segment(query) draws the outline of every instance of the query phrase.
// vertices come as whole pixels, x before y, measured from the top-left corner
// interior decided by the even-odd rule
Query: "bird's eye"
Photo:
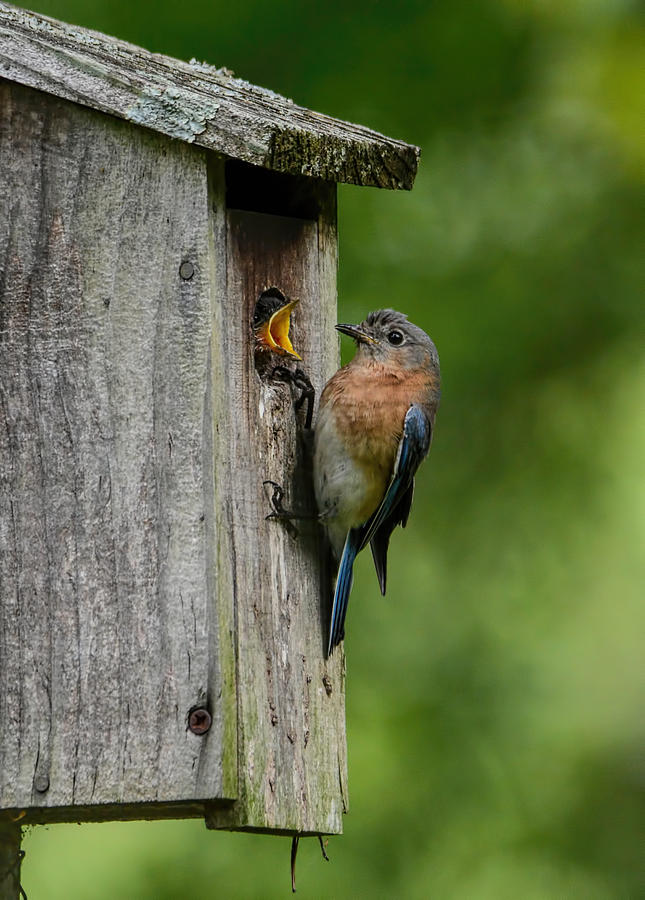
[[[403,340],[403,334],[397,330],[393,330],[388,333],[387,338],[390,344],[397,346],[402,344]]]

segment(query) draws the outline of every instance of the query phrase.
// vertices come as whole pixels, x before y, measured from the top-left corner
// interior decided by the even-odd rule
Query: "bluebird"
[[[255,306],[253,325],[257,348],[295,359],[300,360],[300,356],[294,349],[289,336],[291,314],[298,301],[289,299],[277,287],[271,287],[262,292]]]
[[[258,298],[254,311],[253,324],[255,338],[256,360],[258,353],[264,357],[263,370],[267,370],[269,365],[273,365],[271,375],[289,383],[300,393],[295,405],[297,410],[306,402],[305,428],[311,428],[314,400],[314,388],[304,369],[290,365],[274,365],[268,361],[275,355],[286,358],[287,362],[303,359],[295,349],[290,338],[291,315],[299,299],[290,300],[279,288],[273,286],[263,291]]]
[[[373,312],[359,325],[337,324],[336,329],[353,338],[357,346],[355,357],[330,379],[321,395],[314,440],[314,484],[320,518],[326,526],[332,547],[339,564],[332,609],[328,654],[343,640],[346,611],[353,578],[353,567],[356,555],[370,543],[381,593],[386,591],[387,554],[391,533],[397,525],[406,526],[412,502],[415,473],[429,450],[440,397],[440,370],[437,350],[429,336],[400,312],[384,309]]]

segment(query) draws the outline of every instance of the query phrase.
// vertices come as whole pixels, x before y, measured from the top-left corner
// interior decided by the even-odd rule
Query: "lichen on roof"
[[[411,189],[417,169],[419,150],[414,146],[389,138],[367,128],[313,112],[276,93],[235,77],[229,70],[194,60],[183,62],[90,30],[73,26],[13,6],[0,0],[0,70],[2,77],[152,129],[173,138],[196,144],[229,157],[280,172],[342,182],[396,189]]]

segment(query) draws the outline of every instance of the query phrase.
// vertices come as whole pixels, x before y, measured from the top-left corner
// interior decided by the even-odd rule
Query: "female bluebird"
[[[356,555],[370,543],[381,592],[385,595],[387,554],[391,533],[398,524],[406,525],[412,501],[415,472],[429,449],[440,396],[440,368],[436,347],[426,333],[397,311],[385,309],[370,313],[359,326],[340,324],[335,328],[355,339],[357,346],[356,356],[329,380],[322,393],[315,433],[314,456],[314,482],[320,517],[325,524],[339,565],[332,609],[328,653],[344,638],[344,624]]]

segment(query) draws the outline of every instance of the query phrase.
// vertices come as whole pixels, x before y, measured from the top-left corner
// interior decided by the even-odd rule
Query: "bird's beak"
[[[259,325],[256,330],[256,336],[260,344],[276,353],[300,360],[301,356],[295,351],[289,337],[290,323],[290,316],[293,309],[300,300],[296,299],[287,303],[275,312],[264,322]]]
[[[376,344],[379,342],[367,334],[358,326],[349,324],[337,324],[335,327],[338,331],[349,336],[354,339],[357,343]]]

